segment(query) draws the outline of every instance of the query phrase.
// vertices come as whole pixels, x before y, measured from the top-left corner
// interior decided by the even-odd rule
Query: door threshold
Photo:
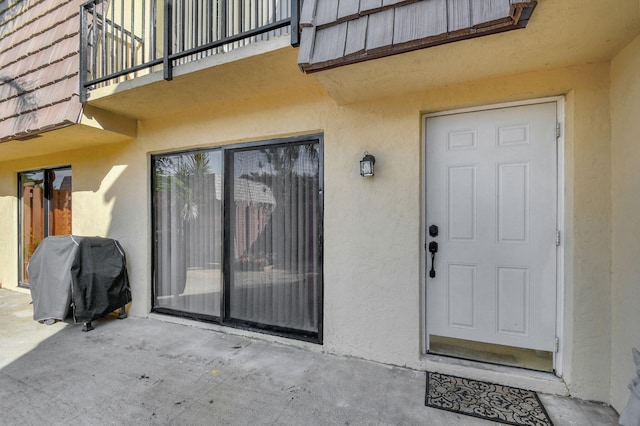
[[[553,395],[564,396],[569,396],[569,390],[563,379],[550,372],[544,372],[520,368],[480,362],[433,354],[422,354],[419,363],[420,367],[426,370],[446,374],[520,388]]]
[[[430,349],[428,353],[448,357],[475,361],[483,363],[522,368],[538,371],[547,372],[554,372],[553,363],[553,352],[537,350],[483,342],[466,340],[434,335],[429,336]]]

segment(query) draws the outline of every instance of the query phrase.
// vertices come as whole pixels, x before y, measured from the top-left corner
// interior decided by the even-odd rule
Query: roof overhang
[[[421,0],[383,1],[382,6],[367,10],[366,5],[372,2],[360,2],[358,11],[342,17],[339,6],[331,15],[336,17],[325,24],[326,19],[322,15],[329,14],[318,6],[313,10],[316,0],[305,2],[301,20],[302,33],[298,64],[304,72],[310,73],[370,60],[482,36],[525,28],[538,1],[519,1],[487,2],[486,9],[481,12],[474,12],[472,2],[468,2],[468,7],[456,9],[448,6],[445,1]],[[372,39],[380,40],[372,43]]]
[[[9,161],[27,157],[40,156],[61,152],[113,143],[130,141],[136,136],[137,123],[135,119],[115,114],[86,105],[77,119],[73,121],[66,121],[44,128],[38,128],[31,132],[14,135],[0,142],[0,162]]]
[[[539,0],[524,29],[477,37],[388,56],[372,61],[364,61],[326,69],[310,74],[337,104],[344,105],[376,99],[401,96],[408,93],[423,93],[426,97],[430,91],[440,88],[454,88],[461,84],[549,70],[610,61],[630,42],[640,34],[640,2],[636,0],[621,0],[614,4],[597,0]]]

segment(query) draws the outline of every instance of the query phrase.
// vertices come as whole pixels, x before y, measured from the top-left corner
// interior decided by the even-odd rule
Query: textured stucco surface
[[[417,88],[425,88],[456,84],[461,81],[468,81],[529,72],[541,69],[555,69],[577,64],[609,61],[621,49],[638,34],[640,15],[637,2],[630,0],[617,1],[614,8],[611,3],[595,0],[545,0],[539,1],[525,30],[519,30],[435,47],[358,64],[348,67],[340,67],[313,75],[339,103],[350,103],[356,100],[371,99],[375,96],[411,91]]]
[[[629,348],[640,345],[640,297],[638,249],[640,238],[640,170],[640,119],[640,2],[626,0],[615,7],[595,0],[547,0],[540,2],[527,29],[428,49],[310,75],[301,73],[296,64],[297,50],[289,46],[286,37],[234,55],[177,68],[174,81],[135,79],[93,97],[82,118],[82,124],[50,132],[35,140],[4,143],[0,148],[0,286],[15,289],[18,277],[17,172],[66,165],[73,167],[73,232],[80,235],[97,235],[119,239],[127,252],[134,301],[130,311],[135,316],[147,316],[151,307],[150,154],[315,133],[324,134],[324,346],[320,346],[230,329],[222,330],[283,342],[309,349],[358,357],[396,365],[430,369],[518,386],[546,386],[546,390],[609,403],[621,411],[629,395],[626,385],[634,372]],[[564,314],[560,331],[564,380],[541,380],[495,369],[442,362],[423,356],[423,252],[421,245],[423,164],[422,114],[551,96],[564,96],[564,213],[563,218]],[[365,180],[358,175],[358,162],[366,150],[376,156],[376,177]]]
[[[73,232],[82,235],[99,235],[120,239],[127,253],[134,300],[130,313],[146,317],[150,308],[151,277],[149,200],[150,196],[149,157],[151,153],[323,132],[324,140],[325,209],[324,214],[324,351],[417,368],[433,367],[432,362],[421,357],[422,255],[420,231],[422,210],[421,203],[422,140],[421,117],[423,113],[550,96],[567,95],[566,136],[565,294],[566,302],[563,336],[565,379],[572,394],[580,398],[609,401],[610,332],[611,328],[610,279],[611,262],[607,250],[611,239],[609,62],[547,70],[426,89],[401,95],[339,105],[321,90],[312,76],[296,81],[296,91],[272,91],[266,97],[256,93],[222,102],[199,103],[191,110],[188,103],[180,114],[139,121],[136,140],[16,161],[0,162],[0,238],[4,238],[0,274],[6,288],[15,285],[17,220],[15,174],[21,170],[69,164],[73,167]],[[358,173],[358,163],[365,150],[376,156],[376,177],[363,180]],[[495,373],[491,379],[509,381],[508,377]],[[163,97],[162,85],[155,96]],[[193,81],[195,87],[207,81]]]
[[[572,248],[568,253],[573,257],[567,263],[567,270],[573,275],[568,289],[572,294],[566,299],[571,306],[571,317],[567,311],[566,320],[572,328],[572,353],[567,363],[570,367],[566,374],[575,379],[570,387],[572,393],[590,395],[589,399],[606,400],[605,390],[609,384],[609,373],[606,367],[610,359],[609,337],[610,329],[610,306],[607,302],[610,298],[610,257],[607,252],[611,239],[610,166],[610,139],[608,83],[608,69],[605,65],[594,75],[587,77],[592,84],[587,91],[573,90],[572,123],[566,133],[571,133],[572,143],[567,148],[567,158],[571,158],[567,173],[571,180],[567,185],[567,193],[573,192],[571,209],[567,209],[566,219],[571,225],[571,232],[565,236],[571,240]]]
[[[17,256],[16,249],[18,244],[17,239],[17,200],[16,196],[17,180],[17,175],[0,167],[0,259],[2,259],[0,270],[0,286],[5,288],[10,287],[15,287],[18,279],[17,274]]]
[[[611,404],[619,411],[624,407],[629,396],[628,384],[635,372],[631,354],[631,347],[640,347],[640,264],[637,259],[640,248],[640,169],[640,145],[639,141],[640,129],[640,51],[640,37],[638,37],[612,60],[611,70],[612,169],[612,222],[613,226],[612,249],[612,331]]]

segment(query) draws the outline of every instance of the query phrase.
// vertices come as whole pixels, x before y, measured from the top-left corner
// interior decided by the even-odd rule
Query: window
[[[55,168],[23,172],[19,174],[20,219],[19,282],[21,286],[28,286],[29,279],[26,267],[33,253],[41,241],[47,236],[64,235],[72,234],[72,205],[71,201],[72,193],[72,182],[71,167]]]
[[[152,157],[153,180],[154,284],[153,306],[155,311],[210,320],[231,326],[258,330],[318,342],[322,340],[322,197],[321,139],[317,136],[160,155]]]

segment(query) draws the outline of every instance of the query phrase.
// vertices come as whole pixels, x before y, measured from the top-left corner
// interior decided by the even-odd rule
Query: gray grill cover
[[[34,308],[34,320],[42,322],[52,319],[61,321],[72,315],[75,322],[88,322],[104,316],[131,301],[131,294],[128,280],[124,250],[116,240],[97,237],[69,236],[48,237],[43,240],[31,257],[28,267],[30,287]]]

